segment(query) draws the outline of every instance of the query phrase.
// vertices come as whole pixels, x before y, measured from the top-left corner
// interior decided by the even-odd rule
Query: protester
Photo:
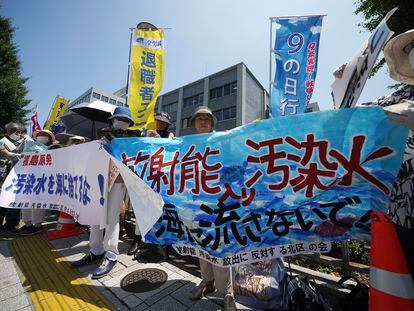
[[[94,279],[102,278],[112,271],[116,264],[119,253],[118,248],[118,240],[120,227],[119,221],[120,208],[126,192],[126,188],[121,176],[119,175],[116,179],[111,189],[108,194],[107,215],[107,221],[103,229],[99,225],[91,226],[89,242],[90,248],[90,252],[79,260],[72,262],[72,266],[77,267],[85,265],[102,259],[100,266],[93,272],[92,277]],[[129,107],[119,106],[115,110],[112,116],[108,118],[110,126],[98,131],[98,135],[109,141],[116,137],[139,136],[139,132],[135,131],[129,131],[128,128],[134,124]]]
[[[173,133],[169,131],[169,127],[171,124],[171,119],[168,113],[164,112],[156,112],[154,116],[155,121],[157,130],[156,131],[152,130],[148,130],[146,136],[149,137],[157,137],[175,139],[174,133]]]
[[[43,231],[42,223],[45,217],[46,211],[45,209],[22,209],[21,214],[21,219],[24,224],[22,227],[11,232],[11,234],[19,236],[27,236],[39,233]],[[39,143],[49,147],[48,149],[56,149],[55,138],[54,134],[48,130],[38,130],[33,133],[33,139]],[[30,137],[26,137],[26,139],[30,140]]]
[[[52,145],[55,141],[55,137],[53,133],[51,131],[47,130],[38,130],[33,133],[33,139],[34,139],[38,142],[46,146],[48,146]]]
[[[225,268],[216,266],[202,259],[199,259],[202,281],[191,293],[190,299],[194,300],[198,300],[207,294],[213,292],[216,288],[220,293],[224,295],[224,310],[237,310],[234,299],[231,278],[230,268]],[[191,119],[191,124],[199,134],[212,132],[216,123],[216,119],[210,109],[205,106],[199,106]]]
[[[168,113],[164,112],[156,112],[154,116],[156,123],[156,131],[152,130],[148,130],[146,134],[147,137],[156,137],[163,138],[176,139],[173,133],[169,131],[169,127],[171,124],[171,119]],[[127,255],[132,255],[136,254],[140,247],[141,243],[142,237],[139,231],[138,225],[136,223],[135,230],[135,234],[134,239],[128,251]],[[136,256],[138,260],[142,260],[145,255],[140,253],[140,256]]]
[[[67,144],[68,146],[81,144],[85,142],[85,138],[81,136],[73,136],[68,139],[68,143]]]
[[[390,215],[393,221],[411,271],[411,274],[414,280],[414,245],[413,241],[414,233],[414,188],[413,184],[414,172],[414,121],[409,125],[410,131],[402,165],[391,193],[391,200],[389,210]],[[385,99],[377,103],[382,106],[389,106],[393,104],[397,104],[403,100],[409,100],[414,101],[414,29],[394,37],[388,42],[384,49],[384,54],[389,70],[390,76],[397,81],[407,84],[394,94]]]
[[[20,152],[21,148],[20,147],[23,140],[23,136],[25,132],[24,127],[20,124],[13,122],[11,122],[5,125],[6,134],[7,135],[0,140],[0,160],[5,168],[3,172],[4,178],[9,173],[11,169],[18,161],[21,156]],[[18,225],[20,221],[20,209],[11,209],[0,207],[0,232],[5,233],[15,229]],[[4,219],[5,223],[3,224]]]

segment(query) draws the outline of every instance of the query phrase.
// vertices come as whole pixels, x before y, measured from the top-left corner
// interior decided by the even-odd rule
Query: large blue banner
[[[186,136],[174,140],[150,138],[128,138],[116,139],[106,146],[108,152],[120,160],[163,197],[165,203],[163,215],[144,239],[149,242],[163,244],[178,244],[176,248],[181,254],[198,256],[220,265],[232,265],[306,252],[322,252],[327,250],[327,242],[352,238],[370,238],[370,211],[386,211],[390,192],[402,160],[403,150],[407,136],[407,130],[390,123],[381,108],[358,108],[337,111],[328,111],[260,121],[224,132]]]
[[[319,41],[323,16],[314,16],[312,17],[303,17],[281,18],[276,21],[275,57],[276,63],[276,68],[271,98],[272,116],[274,117],[278,116],[293,115],[304,113],[310,101],[314,88],[317,70],[317,66]]]

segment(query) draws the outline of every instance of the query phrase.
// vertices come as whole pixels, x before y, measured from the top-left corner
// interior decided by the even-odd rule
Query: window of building
[[[234,83],[227,84],[223,86],[218,87],[211,90],[210,91],[210,99],[213,99],[233,94],[237,92],[237,82],[232,82]]]
[[[216,118],[218,122],[221,121],[232,119],[236,118],[236,107],[234,106],[232,107],[231,107],[215,111],[213,113]]]
[[[211,91],[210,89],[210,99],[215,99],[216,97],[216,89],[212,89]]]
[[[109,98],[103,95],[102,94],[101,99],[102,101],[107,102],[108,102],[108,100]]]
[[[222,111],[223,112],[222,110],[217,110],[219,111],[215,111],[214,110],[213,115],[216,117],[217,121],[222,121],[223,119],[223,115]]]
[[[237,82],[233,82],[235,83],[231,83],[230,86],[230,93],[232,94],[237,93]]]
[[[226,85],[223,87],[224,91],[223,90],[224,96],[231,94],[230,93],[230,85]]]
[[[181,128],[182,128],[184,129],[189,127],[190,125],[190,118],[184,118],[183,120],[182,118]]]
[[[231,107],[230,110],[230,118],[232,119],[236,118],[236,107],[234,106],[235,107]]]
[[[169,114],[177,111],[177,102],[173,103],[165,105],[162,106],[162,110],[165,112],[169,113]]]
[[[100,99],[101,97],[101,95],[95,92],[93,92],[93,97],[97,99]]]
[[[124,106],[124,103],[119,101],[117,101],[117,105],[120,106]]]
[[[116,100],[112,99],[110,99],[110,103],[114,105],[116,105]]]
[[[189,107],[201,105],[203,102],[203,93],[202,93],[189,97],[185,98],[184,101],[184,108]]]
[[[216,97],[219,98],[223,96],[223,87],[219,87],[221,88],[217,88],[216,91]]]

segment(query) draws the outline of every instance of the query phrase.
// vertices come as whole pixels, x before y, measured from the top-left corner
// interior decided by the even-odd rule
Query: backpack
[[[359,281],[356,277],[350,276],[346,276],[342,278],[337,282],[344,288],[351,289],[351,292],[346,295],[342,300],[341,298],[341,304],[343,311],[364,311],[368,310],[368,299],[369,287]],[[350,279],[355,281],[357,285],[344,285],[344,282]]]
[[[291,277],[288,283],[289,311],[333,311],[330,305],[317,288],[314,280],[313,285],[308,277],[301,278],[298,276],[294,276],[296,277]]]

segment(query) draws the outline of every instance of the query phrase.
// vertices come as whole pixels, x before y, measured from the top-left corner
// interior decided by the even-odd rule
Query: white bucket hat
[[[412,29],[395,37],[388,42],[384,49],[384,53],[385,59],[389,68],[390,76],[393,79],[400,82],[412,85],[414,85],[414,29]]]

